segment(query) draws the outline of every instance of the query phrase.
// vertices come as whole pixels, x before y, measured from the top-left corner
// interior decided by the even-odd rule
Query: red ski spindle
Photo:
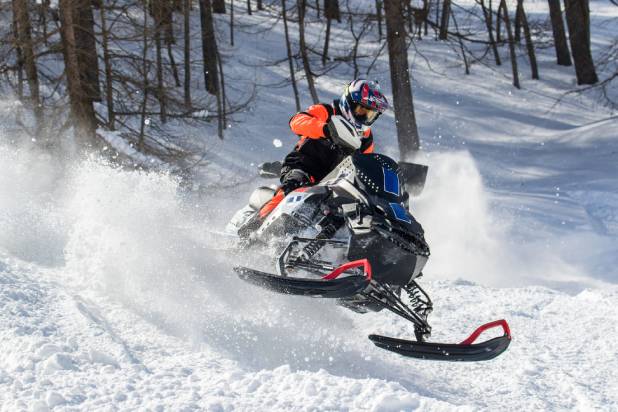
[[[502,327],[505,335],[510,339],[511,339],[510,329],[508,323],[503,319],[495,321],[483,325],[479,327],[466,339],[459,345],[469,345],[473,344],[476,339],[485,331],[492,328],[500,326]]]
[[[325,280],[330,280],[335,279],[339,276],[344,272],[350,269],[357,267],[363,266],[364,270],[364,274],[368,281],[372,279],[372,271],[370,263],[367,259],[361,259],[346,263],[337,268],[330,273],[321,278]]]

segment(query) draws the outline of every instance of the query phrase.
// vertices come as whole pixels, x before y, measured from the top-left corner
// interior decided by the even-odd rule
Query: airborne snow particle
[[[278,148],[282,147],[282,143],[280,139],[273,139],[272,143],[273,143],[274,146]]]

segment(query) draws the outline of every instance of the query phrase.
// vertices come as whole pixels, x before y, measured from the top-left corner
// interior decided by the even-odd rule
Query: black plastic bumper
[[[511,341],[510,336],[506,335],[494,338],[478,344],[450,344],[410,341],[378,335],[369,335],[369,338],[376,346],[399,354],[408,357],[420,359],[451,361],[481,361],[493,359],[505,351],[508,347]]]
[[[350,276],[329,280],[310,279],[302,278],[284,277],[243,267],[234,268],[240,279],[261,287],[271,290],[278,293],[287,294],[328,298],[343,298],[353,296],[364,290],[369,285],[369,279],[364,276]]]

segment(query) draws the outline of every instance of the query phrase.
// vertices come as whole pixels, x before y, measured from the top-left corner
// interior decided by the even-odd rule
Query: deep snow
[[[385,313],[357,315],[327,302],[274,295],[241,283],[229,269],[244,258],[227,251],[227,240],[216,234],[257,184],[272,183],[255,177],[255,164],[283,157],[296,141],[286,128],[293,104],[289,89],[262,88],[251,110],[238,116],[220,142],[211,128],[190,131],[204,140],[208,149],[199,192],[180,190],[178,180],[163,173],[120,170],[95,159],[66,163],[30,147],[10,124],[16,104],[8,97],[1,101],[0,190],[0,405],[2,410],[415,410],[618,410],[618,165],[618,117],[587,96],[568,96],[554,105],[573,78],[572,69],[554,67],[550,50],[540,54],[542,81],[529,80],[522,60],[522,91],[511,88],[506,66],[498,70],[473,65],[473,74],[465,77],[456,57],[431,40],[417,45],[433,63],[430,71],[420,57],[411,56],[415,101],[424,150],[418,160],[431,166],[425,192],[412,202],[412,211],[425,228],[433,252],[422,282],[435,302],[432,340],[458,342],[479,324],[504,317],[509,321],[514,339],[508,351],[498,359],[480,364],[453,364],[407,360],[375,348],[365,337],[370,333],[410,337],[409,325]],[[238,45],[228,57],[256,61],[282,49],[281,28],[269,33],[236,36]],[[396,156],[393,113],[388,113],[376,123],[378,150]],[[317,81],[324,101],[334,97],[349,74],[339,70]],[[613,37],[612,25],[593,25],[595,51]],[[593,1],[593,20],[605,21],[617,12]],[[288,72],[284,64],[257,80],[272,84]],[[390,96],[385,56],[376,66],[386,94]],[[234,78],[253,78],[253,69],[240,65],[228,72]],[[247,21],[259,21],[262,16],[239,16]]]

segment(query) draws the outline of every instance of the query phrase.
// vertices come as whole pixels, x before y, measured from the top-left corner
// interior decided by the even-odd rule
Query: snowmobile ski
[[[492,359],[498,356],[507,349],[511,341],[510,330],[508,324],[505,320],[498,320],[481,326],[474,331],[466,340],[459,344],[451,344],[424,342],[420,342],[389,337],[378,335],[369,335],[369,338],[376,346],[399,354],[408,357],[420,359],[451,361],[483,361]],[[474,342],[483,331],[493,328],[501,325],[505,333],[501,336],[476,344]]]
[[[235,271],[241,279],[253,284],[279,293],[295,295],[309,296],[327,298],[343,298],[353,296],[367,288],[371,279],[371,274],[370,270],[365,272],[364,276],[353,275],[339,278],[339,275],[348,270],[363,265],[367,260],[346,263],[320,279],[299,278],[280,276],[244,267],[234,267]]]

